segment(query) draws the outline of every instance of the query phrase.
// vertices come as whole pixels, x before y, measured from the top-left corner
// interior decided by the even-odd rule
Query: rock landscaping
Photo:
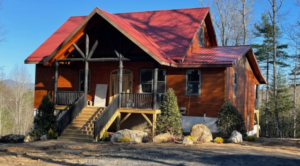
[[[128,138],[130,139],[130,142],[140,143],[141,143],[146,140],[146,138],[148,134],[145,132],[137,130],[133,130],[123,129],[125,130],[120,130],[116,132],[116,133],[111,136],[111,141],[114,142],[119,142],[120,139]],[[129,141],[127,141],[125,142],[129,142]]]
[[[165,134],[160,134],[154,137],[153,140],[154,143],[163,143],[168,142],[170,137],[171,137],[173,136],[169,133],[163,133]]]
[[[197,141],[199,142],[206,143],[210,142],[214,139],[213,138],[212,134],[208,127],[202,124],[196,124],[198,125],[194,125],[191,129],[191,132],[190,133],[193,138]]]
[[[228,142],[236,143],[240,143],[244,141],[243,140],[242,134],[235,130],[231,133],[230,139],[229,137]]]
[[[24,141],[25,136],[23,135],[17,135],[12,134],[8,135],[1,137],[0,142],[1,143],[23,143]]]

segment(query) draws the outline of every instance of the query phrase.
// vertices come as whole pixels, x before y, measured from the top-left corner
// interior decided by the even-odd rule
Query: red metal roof
[[[209,10],[209,8],[194,8],[190,9],[166,10],[157,11],[137,12],[131,13],[111,14],[100,9],[99,10],[112,20],[124,30],[148,49],[164,62],[174,63],[170,57],[172,55],[184,55],[188,48],[190,43]],[[71,17],[56,31],[39,47],[24,61],[28,63],[33,62],[39,62],[51,54],[80,24],[87,16],[79,16],[77,17]]]
[[[240,57],[249,51],[252,48],[249,46],[227,46],[223,47],[219,46],[220,47],[208,47],[200,48],[196,50],[194,50],[192,54],[187,56],[186,57],[184,61],[185,62],[180,63],[180,65],[201,65],[216,64],[220,65],[221,64],[227,65],[225,64],[232,64]]]
[[[68,37],[75,29],[85,18],[85,16],[81,16],[83,17],[71,17],[58,29],[42,44],[24,61],[27,62],[39,62],[41,61],[48,56]]]

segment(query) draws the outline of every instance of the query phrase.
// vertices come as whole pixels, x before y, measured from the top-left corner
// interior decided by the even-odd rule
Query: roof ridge
[[[186,8],[170,9],[155,10],[143,11],[130,12],[118,13],[112,13],[110,14],[117,15],[124,14],[139,13],[155,12],[165,11],[169,11],[184,10],[188,10],[199,9],[210,8],[208,7],[196,7],[192,8]],[[80,15],[76,16],[70,16],[70,18],[75,17],[85,17],[88,15]],[[96,7],[99,9],[103,10],[103,9]]]
[[[184,10],[202,9],[207,8],[209,9],[209,7],[195,7],[193,8],[184,8],[170,9],[155,10],[143,11],[130,12],[118,13],[113,13],[111,14],[117,15],[122,14],[137,13],[142,13],[153,12],[168,11]]]

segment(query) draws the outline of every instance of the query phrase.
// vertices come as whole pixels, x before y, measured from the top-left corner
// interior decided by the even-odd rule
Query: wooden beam
[[[119,109],[121,106],[121,101],[122,103],[121,96],[122,98],[121,92],[122,94],[123,80],[123,63],[120,57],[119,60],[119,70],[118,75],[119,79],[119,83],[118,87],[119,91]]]
[[[97,47],[99,42],[98,43],[98,38],[93,45],[88,55],[87,59],[91,59],[92,56]]]
[[[158,73],[158,67],[157,62],[154,62],[154,71],[153,86],[153,109],[156,110],[157,106],[157,89]]]
[[[82,57],[84,59],[85,59],[85,55],[84,54],[81,50],[76,44],[76,43],[71,44],[73,45],[73,46],[79,53]]]
[[[153,126],[153,125],[147,116],[143,113],[141,113],[142,115],[151,126]]]
[[[117,121],[117,131],[121,129],[120,128],[121,122],[120,123],[121,119],[121,114],[122,113],[118,112]]]
[[[132,113],[129,113],[121,120],[120,125],[126,120],[128,119],[131,114]]]
[[[87,33],[86,36],[86,41],[85,54],[85,58],[86,60],[89,54],[89,37]]]
[[[152,137],[156,136],[155,135],[156,125],[156,116],[157,116],[155,112],[153,115],[153,119],[152,132]]]
[[[59,62],[55,60],[55,68],[54,83],[54,90],[53,101],[55,105],[56,103],[57,95],[57,91],[58,77],[58,70]]]

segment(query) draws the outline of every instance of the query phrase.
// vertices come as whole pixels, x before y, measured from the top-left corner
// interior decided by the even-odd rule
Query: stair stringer
[[[119,118],[120,116],[120,112],[118,111],[116,111],[113,115],[100,132],[98,136],[98,138],[97,136],[95,140],[97,143],[99,138],[100,140],[103,136],[104,132],[108,130],[108,129],[118,116]]]

